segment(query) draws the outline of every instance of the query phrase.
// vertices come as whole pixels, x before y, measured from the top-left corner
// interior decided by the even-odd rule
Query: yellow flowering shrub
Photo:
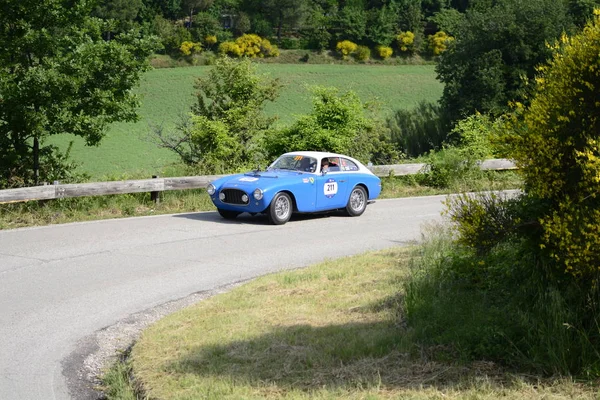
[[[342,55],[342,58],[346,59],[346,58],[357,50],[357,44],[348,40],[343,40],[345,41],[338,42],[336,46],[336,50]]]
[[[377,46],[376,50],[379,57],[384,60],[392,56],[393,52],[393,50],[391,47],[385,46],[379,45],[381,46]]]
[[[430,50],[434,56],[438,56],[447,49],[448,43],[454,39],[453,37],[448,35],[443,31],[439,31],[433,35],[429,35],[428,40]]]
[[[553,57],[547,64],[538,68],[537,84],[530,105],[515,104],[515,112],[505,125],[506,131],[501,138],[507,154],[515,160],[523,172],[527,194],[545,204],[537,216],[540,232],[539,247],[561,270],[578,277],[596,279],[600,270],[600,101],[598,96],[600,85],[600,18],[597,11],[594,17],[581,33],[571,37],[564,36],[553,47]]]
[[[207,46],[211,46],[217,43],[217,36],[215,35],[208,35],[204,38],[204,42]]]
[[[414,50],[414,44],[415,36],[413,32],[407,31],[406,32],[402,32],[397,36],[397,40],[399,49],[402,53],[412,53]]]
[[[228,41],[224,42],[219,45],[219,53],[222,54],[235,57],[241,57],[243,53],[239,46],[234,42]]]
[[[240,57],[242,56],[254,58],[255,57],[276,57],[280,54],[277,46],[271,44],[269,40],[261,38],[261,37],[255,34],[245,34],[237,38],[235,42],[224,42],[219,47],[219,51],[221,54],[225,54],[236,57]]]
[[[185,56],[188,56],[201,52],[202,48],[200,43],[197,43],[189,41],[185,41],[181,43],[179,51]]]
[[[261,53],[261,48],[262,38],[255,34],[244,34],[236,39],[235,43],[239,46],[243,56],[250,57],[258,57]]]

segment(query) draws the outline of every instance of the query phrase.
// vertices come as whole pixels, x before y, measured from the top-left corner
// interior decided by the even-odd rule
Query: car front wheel
[[[279,225],[285,224],[290,218],[292,214],[293,209],[293,205],[292,201],[290,197],[287,193],[280,192],[273,198],[269,207],[267,214],[269,220],[272,224]]]
[[[239,214],[242,214],[239,212],[221,209],[218,209],[218,212],[221,216],[222,217],[229,220],[235,219]]]
[[[367,204],[367,194],[365,189],[361,186],[357,186],[353,188],[351,193],[346,207],[346,211],[349,216],[360,216],[365,211]]]

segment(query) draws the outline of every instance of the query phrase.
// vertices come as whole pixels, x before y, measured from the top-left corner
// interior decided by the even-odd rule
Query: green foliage
[[[0,53],[0,169],[0,187],[6,186],[16,170],[21,175],[19,179],[27,186],[50,178],[42,175],[46,169],[39,164],[48,160],[59,160],[61,156],[41,157],[55,151],[50,147],[44,148],[44,139],[52,135],[64,133],[82,137],[88,145],[97,145],[104,135],[108,124],[117,121],[136,121],[138,101],[132,90],[148,66],[147,58],[156,47],[153,38],[142,39],[134,32],[120,35],[107,42],[101,36],[105,26],[100,20],[90,17],[90,4],[86,3],[70,6],[63,2],[42,3],[34,1],[5,1],[0,18],[0,44],[3,49]]]
[[[600,363],[598,319],[600,292],[597,286],[591,292],[573,282],[556,284],[548,281],[539,259],[532,252],[527,242],[508,239],[493,247],[483,255],[477,254],[451,240],[451,233],[439,229],[440,233],[428,237],[413,270],[411,279],[405,286],[406,313],[409,325],[418,338],[425,344],[436,345],[436,349],[445,349],[447,357],[454,359],[486,359],[524,370],[550,375],[576,375],[597,378]],[[492,215],[498,201],[492,201],[490,210]],[[485,221],[500,226],[497,221],[484,217]],[[499,208],[500,216],[507,211]],[[493,241],[493,232],[487,232]]]
[[[280,86],[278,80],[270,80],[257,74],[255,66],[249,60],[237,61],[226,58],[219,58],[206,77],[198,79],[196,86],[197,92],[197,103],[193,106],[191,119],[182,121],[176,132],[165,132],[159,128],[155,129],[154,136],[159,145],[173,151],[188,165],[199,164],[204,172],[223,172],[235,170],[261,160],[263,156],[260,146],[261,137],[270,127],[276,118],[264,117],[263,109],[267,101],[272,101],[277,97]]]
[[[181,44],[186,41],[192,41],[192,36],[189,31],[181,26],[175,24],[159,15],[157,15],[153,21],[151,31],[159,37],[163,48],[167,54],[173,54],[179,51]]]
[[[501,120],[493,121],[490,116],[477,113],[457,122],[457,123],[451,131],[449,135],[448,141],[460,148],[461,148],[466,158],[478,160],[484,160],[488,158],[494,158],[495,154],[494,147],[492,144],[492,140],[498,129],[500,129]]]
[[[492,112],[498,114],[504,112],[511,100],[523,101],[526,94],[526,84],[531,83],[535,72],[535,66],[545,61],[550,55],[550,50],[547,46],[569,29],[571,23],[564,2],[557,2],[553,0],[534,0],[525,2],[518,0],[500,0],[491,7],[482,9],[476,8],[469,10],[455,33],[456,38],[442,54],[437,69],[439,79],[445,84],[444,94],[441,101],[444,112],[450,120],[454,122],[478,111],[484,113]]]
[[[565,36],[554,47],[554,56],[547,65],[540,67],[534,96],[529,106],[518,105],[515,114],[507,123],[507,130],[503,140],[509,153],[523,169],[527,192],[533,197],[550,202],[551,206],[542,214],[538,216],[543,232],[540,242],[545,254],[555,261],[558,268],[577,276],[595,279],[600,271],[600,227],[598,223],[600,180],[600,146],[598,140],[600,105],[597,99],[597,88],[600,83],[600,67],[597,55],[600,50],[600,17],[596,16],[592,24],[588,25],[583,32],[570,38]]]
[[[448,8],[440,11],[436,13],[431,17],[428,18],[428,20],[434,23],[437,27],[439,31],[445,32],[452,36],[456,35],[460,27],[464,22],[465,15],[457,10],[452,8]]]
[[[366,39],[373,45],[382,44],[380,45],[389,46],[394,41],[399,9],[396,3],[392,2],[392,3],[383,5],[381,8],[374,8],[368,11],[368,21],[366,29]]]
[[[432,151],[427,158],[427,168],[419,174],[418,181],[422,184],[438,188],[450,188],[455,187],[465,181],[481,178],[483,173],[477,165],[476,160],[465,158],[465,152],[461,149],[451,147],[447,147],[437,151]]]
[[[398,148],[409,157],[417,157],[434,149],[439,149],[447,137],[447,129],[441,114],[439,105],[426,101],[421,101],[418,106],[411,110],[407,110],[403,109],[397,110],[393,116],[387,120],[387,125],[391,133],[391,139]]]
[[[506,199],[493,195],[463,196],[448,200],[448,214],[454,223],[453,240],[426,272],[422,270],[407,290],[407,309],[412,322],[423,338],[437,344],[454,344],[460,352],[468,357],[485,357],[549,374],[574,374],[597,378],[600,373],[600,250],[600,205],[596,197],[600,187],[597,139],[599,106],[596,89],[600,83],[600,13],[582,32],[570,38],[565,36],[553,48],[554,54],[549,63],[538,68],[537,83],[529,106],[517,104],[515,112],[505,118],[501,143],[522,169],[525,185],[524,194]],[[463,120],[468,129],[478,126],[477,120]],[[443,334],[435,332],[443,326]]]
[[[398,155],[385,137],[385,130],[374,118],[366,116],[366,107],[354,92],[350,91],[340,94],[337,88],[314,87],[313,92],[313,108],[312,112],[299,118],[291,127],[271,132],[267,135],[264,146],[268,155],[272,158],[286,152],[299,150],[328,151],[350,155],[365,162],[369,161],[387,163],[397,160]]]
[[[356,50],[353,55],[356,60],[359,61],[367,61],[371,58],[371,53],[370,49],[366,46],[358,45],[360,46],[357,46]]]
[[[362,41],[366,34],[367,19],[368,17],[366,10],[362,9],[362,7],[348,6],[338,11],[331,19],[330,32],[332,32],[333,39],[337,42],[347,40],[355,42],[359,42]]]

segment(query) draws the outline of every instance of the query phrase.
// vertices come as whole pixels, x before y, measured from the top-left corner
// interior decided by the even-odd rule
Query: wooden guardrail
[[[205,176],[197,176],[166,178],[157,178],[142,180],[115,181],[74,184],[56,184],[23,188],[0,190],[0,204],[38,200],[46,200],[77,197],[148,192],[153,193],[153,198],[158,193],[163,191],[204,188],[212,181],[224,175],[209,175]],[[378,176],[383,177],[394,175],[400,176],[416,174],[424,168],[427,164],[398,164],[394,165],[381,165],[368,167]],[[481,170],[504,170],[516,168],[512,161],[504,159],[484,160],[480,165]]]

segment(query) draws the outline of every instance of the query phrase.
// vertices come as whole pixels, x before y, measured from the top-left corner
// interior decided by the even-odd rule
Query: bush
[[[499,128],[501,121],[493,121],[490,116],[477,113],[462,120],[458,121],[454,128],[450,132],[448,140],[451,144],[455,145],[463,150],[465,157],[477,160],[483,160],[487,158],[492,158],[496,153],[492,144],[493,135]]]
[[[235,42],[224,42],[219,47],[219,53],[229,55],[235,57],[239,57],[243,56],[252,58],[257,57],[276,57],[280,54],[277,46],[271,44],[268,39],[263,39],[259,36],[254,34],[246,34],[237,38]]]
[[[429,35],[428,38],[429,49],[434,56],[438,56],[446,50],[449,42],[454,40],[454,38],[448,35],[444,31],[439,31],[433,35]]]
[[[357,48],[353,55],[356,60],[359,61],[366,61],[370,59],[371,53],[370,49],[366,46],[357,46]]]
[[[465,159],[464,153],[458,148],[449,147],[438,151],[432,151],[428,157],[426,170],[420,173],[417,179],[422,184],[429,186],[440,188],[452,188],[465,181],[482,177],[484,175],[474,160]]]
[[[336,46],[336,50],[341,54],[343,59],[347,59],[348,56],[352,54],[356,51],[358,46],[354,43],[348,40],[343,40],[345,41],[338,42]]]
[[[376,47],[376,50],[379,57],[384,60],[392,56],[393,52],[392,48],[387,46],[381,46],[381,45]]]
[[[226,55],[234,57],[241,57],[243,53],[240,47],[234,42],[227,41],[222,43],[219,46],[219,53],[225,55]]]
[[[201,44],[188,41],[186,41],[181,44],[180,49],[181,54],[185,56],[189,56],[195,54],[200,53],[202,50]]]
[[[415,50],[415,33],[408,31],[402,32],[396,37],[398,43],[398,47],[401,53],[406,54],[413,54]]]

